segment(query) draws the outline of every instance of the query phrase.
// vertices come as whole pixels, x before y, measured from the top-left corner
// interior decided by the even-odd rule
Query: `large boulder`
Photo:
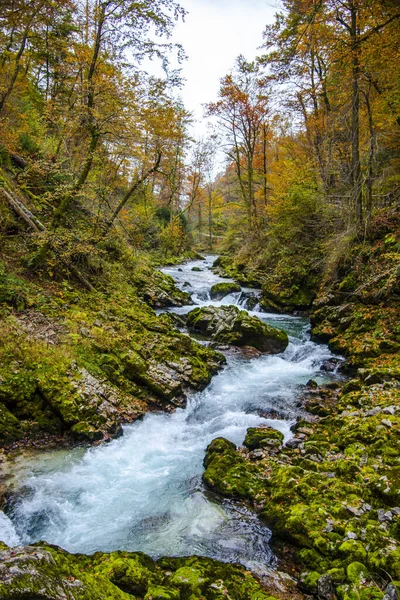
[[[200,308],[196,308],[188,314],[187,323],[189,329],[200,332],[217,342],[233,344],[239,346],[252,346],[262,352],[269,353],[279,353],[284,351],[288,344],[288,336],[284,331],[276,329],[265,324],[257,317],[249,315],[246,311],[242,311],[234,306],[227,306],[219,307],[208,306]]]
[[[215,284],[211,287],[210,292],[210,298],[218,301],[222,299],[227,295],[233,293],[241,292],[241,288],[239,284],[232,282],[222,282]]]

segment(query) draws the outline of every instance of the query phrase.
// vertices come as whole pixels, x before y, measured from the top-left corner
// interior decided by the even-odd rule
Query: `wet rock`
[[[207,306],[202,308],[196,308],[188,314],[187,323],[189,328],[195,331],[198,331],[210,337],[215,341],[241,346],[252,346],[262,352],[271,353],[280,353],[288,346],[288,337],[286,333],[280,330],[271,327],[265,324],[258,318],[250,315],[244,311],[240,311],[236,306],[225,306],[221,307]]]
[[[324,362],[321,366],[321,371],[331,372],[335,372],[344,362],[344,361],[340,359],[333,358]]]
[[[258,358],[262,353],[258,350],[252,346],[243,346],[241,349],[242,355],[246,357],[247,358]]]
[[[131,277],[138,296],[154,308],[161,308],[175,306],[180,306],[193,304],[190,295],[186,292],[181,290],[177,287],[173,278],[169,275],[153,269],[148,266],[142,265],[141,269],[134,272]]]
[[[203,481],[206,486],[226,497],[235,497],[245,499],[252,499],[263,490],[262,482],[259,481],[257,477],[258,470],[256,464],[247,462],[237,450],[235,445],[231,442],[223,438],[215,438],[207,448],[204,461],[205,470],[203,474]]]
[[[336,596],[335,595],[335,586],[331,576],[326,574],[322,576],[318,579],[317,586],[317,590],[318,598],[322,600],[335,600]]]
[[[237,292],[241,292],[241,288],[239,284],[232,282],[222,282],[213,285],[210,290],[210,298],[218,301],[223,299],[226,295]]]
[[[315,390],[319,388],[319,387],[316,381],[311,379],[309,380],[308,380],[306,384],[306,388],[307,388]]]

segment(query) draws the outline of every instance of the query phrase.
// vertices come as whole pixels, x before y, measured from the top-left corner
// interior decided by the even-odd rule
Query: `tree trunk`
[[[15,64],[14,71],[9,84],[6,90],[0,99],[0,114],[4,107],[5,103],[7,99],[11,93],[15,84],[21,66],[20,61],[26,46],[29,30],[32,19],[31,19],[24,32],[23,37],[21,44],[15,60]]]
[[[359,127],[360,91],[359,87],[360,67],[360,44],[358,28],[357,8],[353,0],[350,5],[351,23],[350,31],[351,41],[352,65],[352,114],[351,137],[351,165],[352,187],[352,200],[356,223],[358,229],[362,228],[363,221],[362,190],[359,139],[360,137]]]
[[[213,235],[212,230],[213,226],[212,215],[212,190],[211,186],[208,186],[208,218],[209,240],[209,249],[212,250],[213,246]]]
[[[268,206],[267,205],[267,128],[265,124],[263,126],[263,191],[264,207]]]
[[[365,236],[368,236],[370,228],[372,214],[373,202],[372,190],[373,192],[374,165],[376,142],[376,138],[373,118],[369,95],[369,92],[365,92],[365,98],[368,117],[369,135],[370,139],[369,141],[368,172],[366,182],[365,216]]]

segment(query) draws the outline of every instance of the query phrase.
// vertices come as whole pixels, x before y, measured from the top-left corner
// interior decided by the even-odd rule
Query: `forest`
[[[273,20],[264,24],[257,56],[232,55],[231,66],[204,107],[204,135],[195,134],[195,116],[183,102],[185,51],[173,32],[191,13],[174,0],[0,0],[0,598],[43,600],[223,600],[398,600],[400,594],[400,8],[397,0],[279,0]]]

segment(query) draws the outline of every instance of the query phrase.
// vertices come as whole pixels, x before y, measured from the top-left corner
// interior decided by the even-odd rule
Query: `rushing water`
[[[111,551],[119,549],[143,551],[153,556],[201,554],[225,560],[240,562],[259,572],[275,561],[268,545],[269,532],[251,512],[232,502],[222,502],[204,489],[201,482],[202,463],[206,447],[215,437],[223,436],[240,445],[249,426],[271,425],[289,438],[291,425],[298,414],[297,400],[300,387],[310,379],[322,380],[321,364],[332,355],[326,346],[312,343],[307,332],[308,321],[295,317],[252,312],[267,322],[287,330],[291,342],[283,354],[249,359],[237,353],[228,353],[228,364],[203,392],[192,395],[186,407],[171,414],[149,414],[142,420],[124,427],[124,435],[108,444],[92,448],[46,452],[21,462],[14,478],[14,499],[6,516],[0,512],[0,538],[11,545],[33,542],[43,539],[73,552]],[[222,304],[209,301],[209,287],[222,279],[210,271],[213,256],[205,260],[164,270],[172,275],[181,288],[190,291],[196,304]],[[223,300],[224,304],[246,304],[247,298],[258,294],[255,290],[244,289],[242,293],[233,294]],[[193,307],[184,307],[173,311],[183,313]],[[203,271],[192,271],[193,265]]]

